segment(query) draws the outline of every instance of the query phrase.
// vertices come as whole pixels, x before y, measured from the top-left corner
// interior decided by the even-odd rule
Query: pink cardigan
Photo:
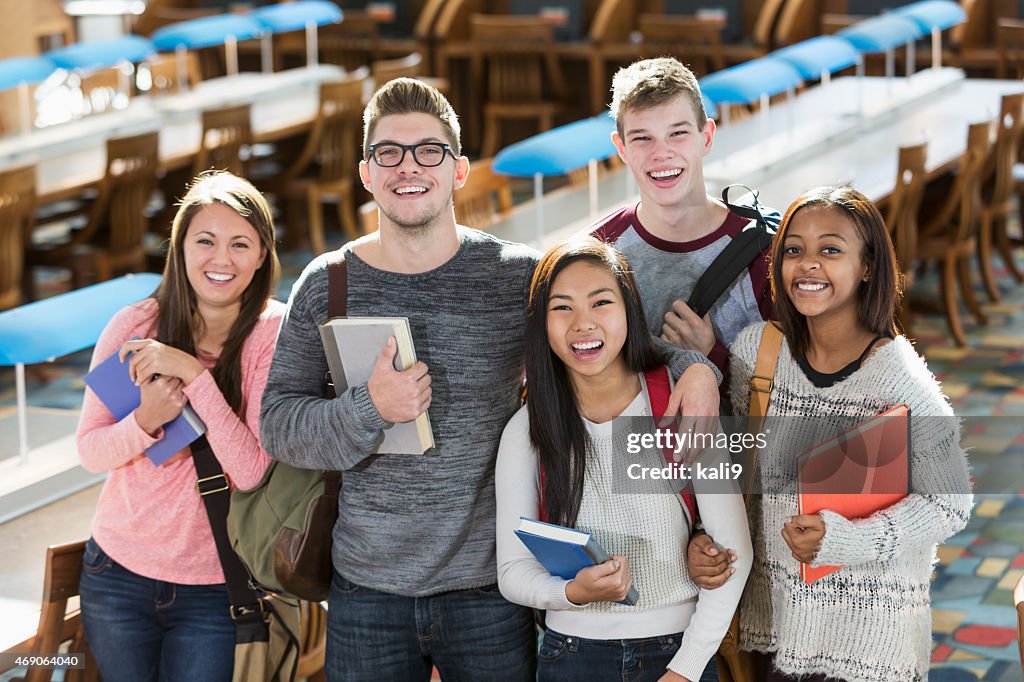
[[[86,388],[76,441],[83,466],[92,472],[109,471],[92,524],[92,535],[109,556],[129,570],[149,578],[182,584],[213,584],[225,582],[203,504],[196,490],[196,472],[191,456],[156,468],[147,457],[131,461],[155,440],[138,426],[133,413],[118,422],[90,389]],[[259,484],[271,460],[260,444],[258,424],[262,395],[270,368],[275,343],[285,306],[278,301],[270,301],[243,347],[241,361],[244,422],[231,410],[208,369],[216,359],[200,358],[208,368],[184,390],[189,402],[207,426],[207,437],[232,485],[246,490]],[[118,350],[131,337],[153,338],[156,301],[148,299],[120,310],[110,321],[95,347],[91,364],[94,366]]]

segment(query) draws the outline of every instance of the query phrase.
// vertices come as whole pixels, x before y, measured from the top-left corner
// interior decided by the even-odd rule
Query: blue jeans
[[[496,585],[478,589],[460,590],[424,597],[408,597],[381,592],[357,585],[334,572],[329,600],[325,673],[329,682],[354,682],[388,680],[399,682],[429,680],[435,665],[445,682],[532,681],[535,674],[536,634],[531,610],[508,602],[501,595]]]
[[[646,638],[615,640],[597,640],[564,635],[549,629],[545,633],[538,656],[538,682],[589,682],[593,681],[656,682],[666,671],[668,665],[678,650],[682,639],[682,633]],[[712,659],[698,682],[718,682],[717,670]]]
[[[82,616],[87,642],[97,662],[104,682],[208,682],[230,682],[233,670],[235,638],[235,627],[229,611],[229,599],[224,585],[183,585],[150,579],[131,572],[112,560],[94,540],[90,539],[85,550],[80,587]]]

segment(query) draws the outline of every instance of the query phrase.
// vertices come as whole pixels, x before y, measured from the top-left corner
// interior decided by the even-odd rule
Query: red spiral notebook
[[[798,502],[800,514],[814,514],[822,510],[829,510],[851,520],[864,518],[901,500],[910,493],[910,408],[901,404],[849,430],[802,453],[797,459],[798,481]],[[801,578],[808,584],[839,570],[841,566],[811,566],[800,563]]]

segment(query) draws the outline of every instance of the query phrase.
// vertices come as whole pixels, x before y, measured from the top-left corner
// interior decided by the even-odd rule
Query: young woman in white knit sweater
[[[967,525],[972,504],[966,456],[959,443],[959,425],[934,376],[906,338],[896,333],[895,308],[901,290],[893,247],[879,212],[867,198],[849,187],[822,187],[807,192],[789,207],[773,243],[771,276],[775,301],[785,339],[778,357],[767,415],[806,418],[776,422],[784,433],[760,455],[762,494],[758,521],[753,527],[755,563],[741,607],[741,647],[764,653],[765,675],[768,681],[914,682],[928,678],[931,633],[929,583],[937,545]],[[849,520],[828,510],[799,516],[795,493],[767,493],[793,483],[796,469],[793,454],[817,441],[814,429],[842,430],[902,403],[910,406],[912,495],[864,519]],[[751,378],[765,322],[744,329],[731,347],[731,397],[739,415],[748,409]],[[700,548],[707,538],[693,542],[688,555],[697,584],[712,586],[717,569],[702,565],[708,562]],[[806,585],[800,576],[799,565],[843,565],[842,569]]]
[[[497,544],[498,584],[503,595],[512,602],[546,610],[546,632],[538,657],[538,680],[664,680],[697,682],[720,643],[741,594],[751,561],[749,534],[740,494],[695,494],[703,523],[737,550],[736,575],[715,593],[702,592],[686,574],[685,549],[691,531],[681,497],[663,480],[664,489],[628,494],[613,491],[613,453],[626,453],[625,433],[612,431],[612,419],[621,415],[648,416],[649,409],[641,373],[663,366],[647,329],[636,285],[624,257],[609,246],[589,237],[553,247],[538,263],[531,287],[526,330],[528,401],[504,430],[496,465]],[[514,534],[521,517],[541,518],[545,510],[550,521],[590,532],[613,557],[609,562],[581,570],[572,581],[551,576]],[[617,605],[635,580],[641,598],[636,606]],[[641,452],[639,459],[664,467],[661,451]]]

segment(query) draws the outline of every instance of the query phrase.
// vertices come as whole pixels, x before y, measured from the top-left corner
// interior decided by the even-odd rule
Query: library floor
[[[1019,682],[1022,678],[1016,645],[1016,614],[1012,604],[1012,587],[1024,572],[1024,388],[1024,285],[1015,286],[1006,271],[998,273],[1003,295],[1002,302],[984,306],[990,324],[981,328],[965,313],[964,322],[969,339],[968,347],[960,350],[950,343],[943,318],[936,315],[913,315],[912,322],[919,346],[960,416],[965,417],[964,430],[977,490],[981,491],[969,526],[939,549],[939,563],[932,588],[933,624],[932,682]],[[0,611],[0,623],[7,623],[12,616],[35,612],[41,592],[45,546],[84,537],[98,493],[98,485],[0,526]],[[82,377],[90,359],[88,350],[52,364],[30,368],[28,390],[34,445],[71,436],[83,388]],[[0,459],[14,456],[17,449],[14,413],[14,376],[10,368],[0,368]],[[285,276],[278,295],[283,300],[310,254],[299,251],[282,254]],[[924,277],[915,287],[915,295],[936,298],[937,286],[933,277]],[[978,300],[987,300],[980,288]]]

